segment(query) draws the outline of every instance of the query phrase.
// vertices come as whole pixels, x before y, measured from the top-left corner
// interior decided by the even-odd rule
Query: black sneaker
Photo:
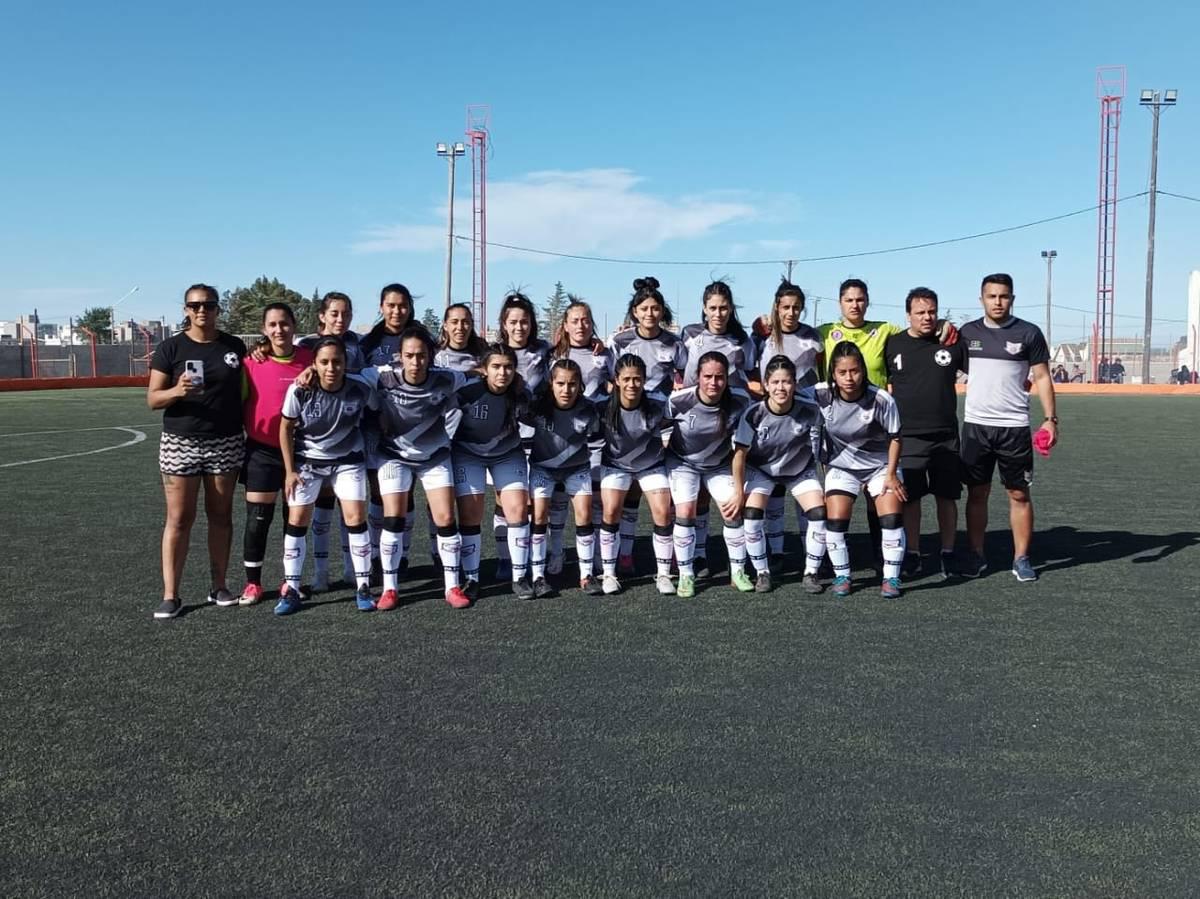
[[[222,607],[226,607],[233,606],[238,604],[238,597],[233,596],[227,588],[221,588],[210,593],[207,597],[207,602]]]
[[[531,600],[535,598],[535,592],[533,586],[527,577],[513,582],[512,587],[514,595],[518,598],[524,600]]]
[[[533,580],[532,587],[533,591],[536,598],[545,598],[553,595],[554,591],[544,577]]]
[[[947,580],[959,574],[957,558],[955,552],[942,550],[940,554],[941,575],[943,580]]]
[[[472,579],[468,579],[465,583],[462,589],[471,601],[473,603],[477,601],[479,596],[479,581]]]
[[[919,552],[906,552],[901,568],[901,576],[906,579],[917,577],[921,573],[922,567],[921,557]]]
[[[580,581],[581,590],[587,595],[594,596],[602,595],[603,592],[600,580],[594,575],[590,575]]]
[[[152,615],[156,619],[171,619],[177,617],[180,613],[182,609],[182,602],[179,598],[163,599]]]
[[[988,567],[986,558],[982,555],[969,550],[958,573],[962,576],[970,579],[974,579],[980,577],[986,573]]]

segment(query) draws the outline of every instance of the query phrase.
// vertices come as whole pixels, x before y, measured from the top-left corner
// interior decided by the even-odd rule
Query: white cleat
[[[609,595],[620,593],[621,585],[617,577],[613,575],[604,575],[602,582],[602,587],[604,594]]]
[[[660,574],[656,576],[655,583],[656,588],[659,594],[664,595],[673,595],[677,592],[674,583],[669,575],[665,574]]]

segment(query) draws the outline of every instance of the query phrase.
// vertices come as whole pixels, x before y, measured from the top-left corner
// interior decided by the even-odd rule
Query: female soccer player
[[[615,333],[611,340],[614,357],[629,354],[641,357],[646,367],[644,390],[664,401],[675,387],[682,384],[682,375],[687,363],[687,350],[677,335],[665,328],[673,323],[675,317],[659,289],[659,281],[652,276],[633,280],[633,290],[626,317],[635,327]],[[626,495],[621,522],[618,572],[623,575],[634,573],[633,549],[638,519],[638,510],[641,494],[636,482]]]
[[[724,281],[714,281],[705,288],[702,299],[702,322],[686,326],[680,334],[687,351],[687,361],[684,373],[684,386],[694,386],[697,382],[698,361],[709,352],[719,352],[729,360],[728,386],[731,391],[761,397],[762,393],[757,371],[757,350],[755,344],[739,320],[731,289]]]
[[[455,522],[454,482],[450,458],[451,439],[461,420],[457,392],[467,381],[462,373],[429,367],[435,351],[432,339],[424,327],[410,326],[400,335],[400,363],[364,369],[362,378],[378,388],[382,437],[379,449],[382,462],[378,476],[384,511],[381,545],[384,590],[375,607],[386,612],[398,606],[397,585],[406,515],[411,509],[410,499],[414,479],[420,479],[437,532],[436,548],[442,563],[447,602],[454,608],[464,608],[471,602],[459,586],[460,537]]]
[[[486,342],[476,333],[472,312],[465,303],[455,303],[445,309],[440,337],[434,362],[435,366],[466,374],[477,367],[480,359],[487,347]]]
[[[547,384],[539,393],[522,419],[534,432],[530,456],[530,487],[533,500],[533,519],[529,550],[533,592],[539,599],[553,592],[546,579],[547,531],[550,519],[551,501],[560,484],[575,511],[576,541],[581,590],[593,596],[601,592],[600,585],[592,573],[594,550],[594,530],[591,518],[592,481],[588,447],[601,431],[596,404],[582,395],[584,377],[579,365],[571,359],[559,359],[551,365]]]
[[[159,344],[151,358],[147,402],[152,410],[164,410],[159,459],[167,510],[161,548],[164,597],[154,613],[156,619],[176,618],[182,608],[179,590],[201,485],[203,484],[208,531],[207,539],[212,581],[208,601],[226,608],[239,602],[227,589],[226,580],[232,537],[232,505],[244,453],[242,418],[241,367],[247,351],[241,339],[217,330],[219,299],[214,287],[198,283],[185,290],[183,307],[188,327]]]
[[[345,346],[338,337],[322,337],[314,349],[315,384],[311,387],[289,386],[285,396],[280,427],[280,443],[286,472],[285,489],[289,504],[283,558],[285,580],[274,612],[286,616],[301,608],[300,582],[305,552],[305,534],[312,518],[314,503],[327,483],[338,497],[349,532],[357,586],[356,605],[363,612],[376,608],[370,589],[370,540],[365,519],[367,492],[364,445],[361,423],[365,411],[377,407],[374,390],[362,381],[345,375]]]
[[[511,562],[509,570],[515,594],[524,600],[535,596],[527,574],[529,542],[527,464],[518,429],[518,419],[528,400],[521,377],[516,372],[516,356],[508,347],[499,344],[488,347],[473,378],[457,392],[463,417],[452,440],[452,456],[462,544],[461,559],[466,593],[473,600],[478,589],[480,556],[480,533],[487,479],[491,479],[506,521],[505,536]]]
[[[881,546],[884,568],[881,596],[895,599],[901,595],[899,575],[905,549],[902,509],[907,496],[898,469],[901,453],[900,422],[897,406],[888,392],[872,385],[867,377],[867,366],[859,347],[848,340],[835,344],[829,359],[830,381],[816,385],[816,399],[824,419],[825,446],[824,450],[827,547],[835,575],[832,587],[835,596],[844,597],[851,592],[850,561],[845,539],[855,500],[864,487],[878,514],[882,531]]]
[[[766,367],[764,375],[767,397],[749,408],[741,419],[734,439],[735,449],[732,466],[733,481],[745,484],[746,495],[744,516],[747,551],[756,573],[755,591],[767,593],[772,587],[763,528],[764,511],[775,490],[781,487],[798,502],[808,521],[803,587],[809,593],[820,593],[822,588],[817,573],[825,551],[825,511],[823,490],[816,465],[821,435],[821,415],[819,407],[809,397],[796,395],[796,367],[788,357],[777,354]]]
[[[734,481],[731,470],[732,440],[739,418],[750,402],[743,395],[735,393],[728,387],[729,362],[723,354],[715,351],[704,354],[697,362],[697,385],[675,392],[667,402],[667,414],[675,426],[668,445],[668,472],[676,516],[673,535],[679,571],[677,595],[690,598],[695,593],[694,555],[696,536],[695,518],[699,493],[703,484],[717,503],[725,523],[724,536],[729,558],[732,585],[742,592],[754,591],[754,586],[744,570],[746,549],[742,518],[743,485]]]
[[[665,450],[663,438],[672,428],[665,412],[665,400],[645,392],[646,364],[641,357],[625,353],[617,360],[614,392],[603,411],[604,440],[601,481],[603,512],[600,540],[603,569],[603,591],[607,594],[618,593],[621,588],[617,575],[620,524],[626,495],[635,482],[639,485],[650,509],[654,526],[653,543],[657,569],[655,584],[659,594],[670,595],[676,592],[670,574],[673,546],[670,484],[665,466]]]
[[[245,486],[246,514],[243,554],[246,582],[239,601],[241,605],[253,605],[261,600],[264,592],[261,583],[262,565],[279,492],[284,484],[285,471],[279,440],[282,406],[288,387],[312,364],[312,350],[294,345],[295,318],[292,308],[284,303],[270,303],[263,311],[262,331],[269,341],[270,355],[262,362],[254,355],[246,357],[243,370],[244,422],[246,437],[246,453],[240,479]]]

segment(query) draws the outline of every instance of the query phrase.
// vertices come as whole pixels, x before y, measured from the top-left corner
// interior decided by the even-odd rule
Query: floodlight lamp
[[[464,155],[465,151],[465,145],[460,142],[454,144],[454,153],[457,155]]]
[[[1140,94],[1140,104],[1149,104],[1154,102],[1154,90],[1142,90]]]
[[[1169,104],[1175,104],[1177,101],[1178,90],[1174,89],[1169,89],[1164,92],[1163,102]]]
[[[448,145],[445,143],[438,143],[436,146],[436,150],[437,154],[443,156],[448,154]]]

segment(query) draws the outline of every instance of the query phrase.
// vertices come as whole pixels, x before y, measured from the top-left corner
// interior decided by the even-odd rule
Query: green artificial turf
[[[0,735],[0,896],[32,896],[1188,896],[1200,893],[1200,682],[1196,657],[1200,403],[1186,398],[1061,398],[1063,444],[1036,471],[1038,584],[1019,585],[1008,572],[1012,544],[1001,531],[988,538],[993,574],[974,582],[915,581],[900,602],[884,602],[864,567],[858,591],[844,603],[797,590],[801,541],[789,536],[789,570],[768,596],[736,595],[721,578],[703,582],[696,600],[658,597],[644,576],[617,598],[584,598],[577,590],[523,604],[492,584],[474,609],[454,612],[441,601],[419,521],[405,606],[393,613],[356,613],[348,590],[326,594],[293,618],[275,619],[269,602],[249,609],[205,607],[203,525],[195,530],[180,619],[152,621],[160,593],[158,546],[163,508],[156,467],[157,421],[136,390],[0,394],[0,435],[49,430],[66,432],[0,439]],[[11,462],[97,449],[133,439],[127,431],[73,431],[117,425],[140,428],[149,439],[119,450],[21,466]],[[278,583],[281,528],[277,517],[264,584]],[[239,507],[230,587],[241,586]],[[992,523],[1005,524],[1002,490],[995,490]],[[858,562],[868,559],[864,541],[851,542]]]

